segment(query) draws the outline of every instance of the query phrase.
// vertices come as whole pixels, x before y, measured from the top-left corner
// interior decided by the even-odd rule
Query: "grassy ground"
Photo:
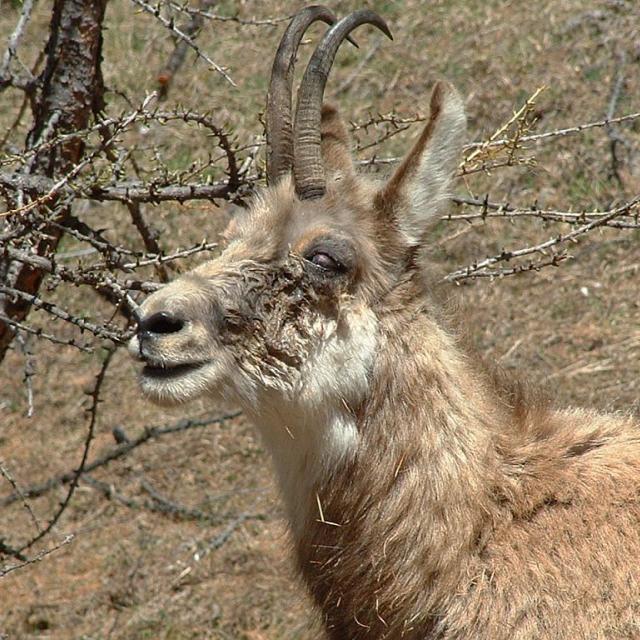
[[[0,579],[0,632],[9,638],[176,639],[197,638],[292,639],[317,637],[314,616],[289,561],[289,545],[267,455],[242,416],[223,425],[189,431],[154,441],[93,474],[94,479],[110,484],[117,495],[138,501],[144,508],[134,509],[83,482],[57,533],[75,532],[75,541],[38,563]],[[336,98],[349,121],[392,110],[404,116],[425,112],[430,88],[437,77],[450,78],[466,97],[471,141],[491,135],[538,86],[549,87],[538,101],[539,131],[603,118],[625,52],[625,84],[615,114],[640,110],[640,10],[634,1],[516,0],[370,2],[388,21],[396,39],[390,43],[365,28],[358,33],[360,52],[345,46],[338,57],[328,92],[347,84]],[[639,299],[640,233],[609,230],[595,233],[570,250],[576,258],[557,269],[460,288],[460,296],[474,340],[486,357],[551,388],[560,403],[578,403],[608,409],[638,411],[640,370]],[[12,351],[4,362],[0,398],[0,458],[23,488],[77,466],[86,432],[86,390],[99,368],[100,354],[86,356],[42,343],[37,346],[37,374],[34,378],[35,417],[26,419],[21,354]],[[537,165],[505,169],[458,186],[480,195],[490,188],[492,199],[576,210],[608,207],[640,191],[640,122],[620,128],[628,144],[620,183],[610,177],[609,139],[603,128],[534,148]],[[169,96],[169,106],[207,107],[246,144],[259,133],[270,60],[283,27],[211,23],[202,33],[198,43],[219,63],[229,67],[236,89],[190,58]],[[112,111],[126,108],[120,92],[141,101],[172,48],[170,41],[151,16],[140,14],[126,0],[110,1],[103,63]],[[133,364],[119,351],[106,380],[92,457],[114,446],[111,429],[119,424],[133,437],[147,425],[169,424],[184,416],[215,415],[231,408],[199,404],[178,410],[157,409],[139,399]],[[448,223],[436,232],[436,258],[450,270],[500,250],[542,241],[559,231],[536,221],[521,225],[489,220],[482,224]],[[146,212],[163,231],[162,244],[167,249],[207,237],[214,240],[229,211],[198,203],[185,206],[147,207]],[[206,153],[208,140],[190,130],[169,127],[153,133],[153,142],[178,169]],[[301,2],[220,2],[217,11],[259,17],[286,16]],[[31,534],[34,527],[20,503],[2,511],[0,535],[15,541]],[[149,511],[153,490],[176,504],[207,513],[208,521]],[[46,33],[48,3],[40,3],[34,29],[27,34],[25,62],[35,60]],[[116,232],[126,216],[116,206],[89,207],[81,213]],[[37,515],[45,520],[65,494],[61,488],[31,502]],[[416,128],[390,139],[377,154],[392,155],[405,150]],[[3,126],[19,106],[17,94],[4,93]],[[1,2],[0,34],[8,33],[17,16]],[[96,302],[79,291],[72,304],[95,314]],[[358,2],[330,3],[338,15],[358,7]],[[378,49],[355,77],[354,69],[372,47]],[[357,138],[362,145],[384,132],[374,130]],[[305,57],[321,30],[311,31]]]

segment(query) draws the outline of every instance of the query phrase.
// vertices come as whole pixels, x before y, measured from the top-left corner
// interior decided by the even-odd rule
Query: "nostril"
[[[179,332],[183,327],[185,323],[183,320],[167,312],[157,312],[139,322],[139,330],[159,334],[167,334]]]

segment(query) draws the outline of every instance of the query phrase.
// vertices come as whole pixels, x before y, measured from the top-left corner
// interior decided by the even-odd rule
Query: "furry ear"
[[[448,199],[451,180],[460,154],[466,129],[466,121],[463,102],[457,91],[447,82],[437,82],[431,95],[429,120],[414,146],[377,196],[376,204],[382,216],[390,219],[400,230],[411,245],[418,245],[431,220],[436,216]]]
[[[338,173],[344,176],[354,174],[354,169],[351,151],[351,141],[346,127],[336,107],[324,102],[321,113],[321,152],[326,174]]]

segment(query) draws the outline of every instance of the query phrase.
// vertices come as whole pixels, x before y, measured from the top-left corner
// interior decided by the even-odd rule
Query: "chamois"
[[[358,10],[338,22],[327,8],[315,6],[300,11],[291,21],[276,53],[267,101],[267,187],[255,196],[250,209],[231,226],[225,251],[149,296],[143,303],[137,332],[129,351],[144,364],[139,378],[143,394],[158,403],[185,403],[198,395],[235,400],[258,428],[272,456],[294,540],[299,571],[323,617],[327,635],[333,640],[376,639],[519,639],[640,638],[640,426],[635,418],[573,408],[559,410],[495,379],[462,344],[439,310],[423,249],[431,224],[445,205],[465,130],[464,105],[457,91],[445,82],[437,83],[431,96],[429,120],[411,150],[385,183],[356,174],[346,128],[335,107],[322,104],[324,89],[336,51],[353,29],[367,22],[391,37],[385,22],[370,10]],[[306,29],[318,19],[331,25],[312,55],[301,82],[292,119],[292,78],[296,51]]]

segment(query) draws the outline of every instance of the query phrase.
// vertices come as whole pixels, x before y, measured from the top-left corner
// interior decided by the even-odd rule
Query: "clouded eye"
[[[355,251],[352,244],[348,239],[336,234],[328,237],[324,236],[317,237],[313,243],[308,245],[302,254],[307,263],[314,266],[308,269],[309,276],[325,286],[330,279],[345,283],[344,276],[353,276],[355,261]]]
[[[319,267],[327,271],[332,271],[337,272],[342,270],[342,266],[338,262],[337,260],[327,253],[318,251],[307,258],[310,262]]]

